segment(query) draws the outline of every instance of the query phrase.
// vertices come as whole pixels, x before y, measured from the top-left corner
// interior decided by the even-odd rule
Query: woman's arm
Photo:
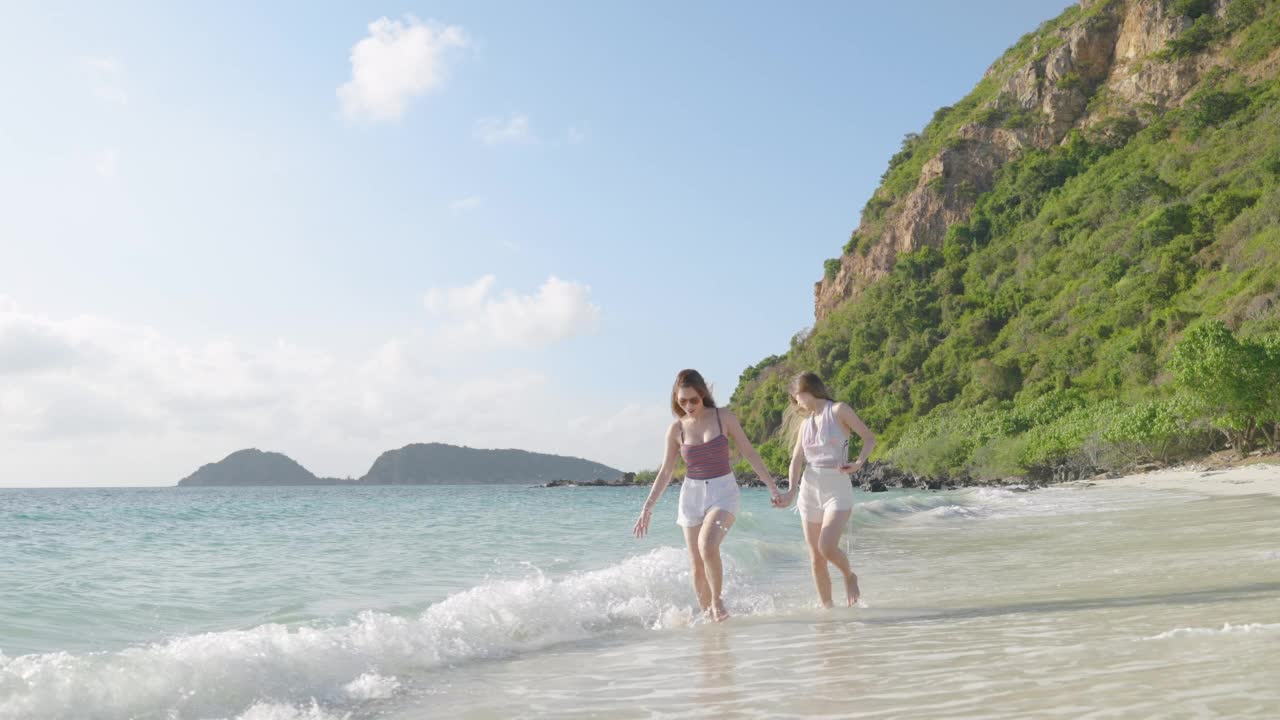
[[[734,442],[741,456],[746,459],[757,475],[769,489],[775,503],[780,499],[779,491],[773,477],[748,439],[735,414],[731,412],[722,410],[724,427],[728,431],[728,435]]]
[[[876,443],[875,435],[857,415],[849,404],[838,403],[835,409],[835,413],[838,420],[850,434],[856,434],[862,439],[862,447],[859,457],[856,462],[842,464],[839,469],[847,473],[857,472],[866,462]]]
[[[678,438],[679,421],[675,421],[668,429],[665,440],[664,459],[640,514],[633,528],[633,534],[638,538],[643,537],[647,532],[653,509],[670,481],[675,470],[679,445]]]
[[[783,495],[781,507],[787,507],[798,494],[802,480],[805,463],[801,438],[801,432],[797,432],[797,437],[792,451],[792,455],[789,467],[789,488],[787,493]]]

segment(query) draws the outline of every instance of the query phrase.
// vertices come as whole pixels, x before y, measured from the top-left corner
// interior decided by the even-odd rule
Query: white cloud
[[[117,104],[125,104],[129,101],[124,86],[124,78],[125,72],[123,64],[115,58],[103,57],[87,57],[81,59],[81,64],[90,81],[92,92],[94,96],[106,102]]]
[[[581,144],[586,141],[587,135],[584,131],[576,127],[570,127],[566,133],[566,142],[571,145],[576,145]]]
[[[470,312],[482,305],[496,281],[496,277],[490,274],[482,277],[472,284],[467,286],[443,289],[437,288],[429,289],[424,298],[424,305],[427,310],[433,313],[443,313],[447,312],[457,314]]]
[[[443,442],[481,447],[513,447],[585,457],[629,470],[654,464],[655,445],[665,425],[665,397],[620,411],[627,402],[605,398],[599,390],[557,386],[540,370],[506,364],[523,362],[516,353],[458,356],[453,366],[439,357],[456,349],[431,332],[408,333],[366,350],[339,353],[302,347],[284,340],[257,346],[228,338],[183,342],[152,328],[90,315],[52,319],[0,297],[0,456],[5,460],[0,485],[172,484],[200,466],[246,446],[285,452],[319,475],[362,475],[380,452],[414,442]],[[429,292],[429,304],[459,340],[474,344],[499,340],[509,346],[535,345],[592,328],[600,311],[588,301],[586,287],[551,278],[534,294],[494,293],[494,279],[486,277],[468,286]],[[581,418],[563,413],[565,407],[584,409]]]
[[[109,179],[117,176],[119,168],[119,152],[113,148],[106,148],[96,154],[93,159],[94,170],[101,177]]]
[[[368,25],[369,35],[356,43],[351,51],[352,78],[336,90],[344,114],[348,119],[397,120],[403,115],[406,103],[412,98],[436,89],[443,82],[445,53],[451,49],[467,47],[469,40],[461,27],[425,23],[410,16],[404,22],[381,17]]]
[[[576,335],[592,332],[598,328],[601,313],[599,306],[590,301],[590,287],[551,276],[532,294],[522,296],[508,289],[496,295],[490,294],[497,279],[492,275],[485,275],[470,285],[453,288],[429,290],[424,299],[425,308],[441,320],[435,332],[443,346],[463,350],[515,347],[530,348],[546,345]]]
[[[477,210],[483,206],[483,198],[479,196],[470,196],[457,199],[450,203],[450,209],[457,213],[467,212]]]
[[[74,366],[81,358],[81,351],[75,340],[38,318],[18,313],[16,306],[0,307],[0,375],[37,372]]]
[[[503,144],[525,144],[535,142],[536,138],[531,129],[529,119],[525,114],[516,113],[507,118],[497,117],[486,117],[477,121],[473,130],[474,137],[483,143],[492,146]]]
[[[569,419],[567,427],[584,449],[578,452],[601,451],[626,460],[623,471],[636,471],[644,469],[658,469],[664,458],[664,434],[673,419],[665,397],[659,396],[644,401],[627,403],[617,411],[599,407],[599,411]]]

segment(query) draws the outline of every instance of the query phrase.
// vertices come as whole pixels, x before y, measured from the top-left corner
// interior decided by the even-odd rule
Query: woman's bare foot
[[[856,574],[851,572],[845,579],[848,607],[854,607],[857,603],[860,597],[860,591]]]
[[[710,610],[712,619],[719,623],[731,617],[725,608],[722,600],[718,598],[714,600]]]

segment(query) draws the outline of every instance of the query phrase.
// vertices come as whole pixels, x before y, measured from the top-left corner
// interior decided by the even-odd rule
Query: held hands
[[[776,485],[771,489],[771,503],[773,507],[780,509],[784,509],[788,507],[796,496],[798,488],[798,483],[792,483],[787,492],[783,492],[778,489]]]
[[[776,508],[785,507],[784,500],[786,493],[781,492],[774,478],[770,474],[769,478],[771,482],[767,483],[771,498],[771,505]]]
[[[771,497],[771,505],[776,508],[786,507],[787,499],[789,494],[780,492],[776,486],[770,489]]]

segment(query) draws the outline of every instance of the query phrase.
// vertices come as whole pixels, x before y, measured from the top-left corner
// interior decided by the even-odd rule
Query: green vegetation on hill
[[[419,443],[384,452],[375,461],[368,472],[359,482],[365,484],[457,484],[546,482],[556,480],[583,482],[599,479],[612,480],[624,475],[619,470],[585,459],[512,449],[480,449],[436,443]]]
[[[221,461],[206,464],[187,477],[179,481],[178,486],[292,485],[338,484],[342,482],[329,478],[319,478],[292,459],[280,453],[263,451],[256,449],[245,449],[231,453]]]
[[[280,453],[248,449],[235,452],[218,462],[207,464],[177,484],[183,486],[329,485],[529,483],[556,481],[586,482],[596,480],[614,480],[624,475],[619,470],[585,459],[512,449],[480,449],[436,443],[410,445],[381,453],[366,475],[358,480],[317,477],[292,459]]]
[[[1196,0],[1177,0],[1170,5],[1196,22],[1148,62],[1164,62],[1215,47],[1237,66],[1207,73],[1181,108],[1099,118],[1049,150],[1030,150],[998,170],[994,188],[978,197],[968,221],[951,225],[941,249],[928,247],[898,256],[891,273],[830,313],[786,352],[745,370],[731,403],[773,471],[784,470],[790,440],[778,437],[789,376],[804,369],[819,372],[838,399],[850,402],[882,439],[876,455],[919,474],[988,477],[1045,472],[1069,462],[1085,468],[1121,467],[1143,459],[1165,460],[1230,444],[1238,449],[1280,444],[1280,134],[1280,81],[1275,70],[1252,72],[1244,66],[1269,58],[1280,44],[1280,2],[1235,0],[1222,20],[1207,14]],[[964,122],[1011,122],[981,107],[995,97],[1000,75],[993,72],[958,105],[941,110],[921,135],[908,137],[865,211],[872,220],[913,188],[922,166]],[[1076,7],[1013,47],[995,68],[1008,67],[1050,44],[1049,30],[1097,11],[1102,2],[1083,12]],[[852,237],[844,252],[866,252],[866,233]]]

